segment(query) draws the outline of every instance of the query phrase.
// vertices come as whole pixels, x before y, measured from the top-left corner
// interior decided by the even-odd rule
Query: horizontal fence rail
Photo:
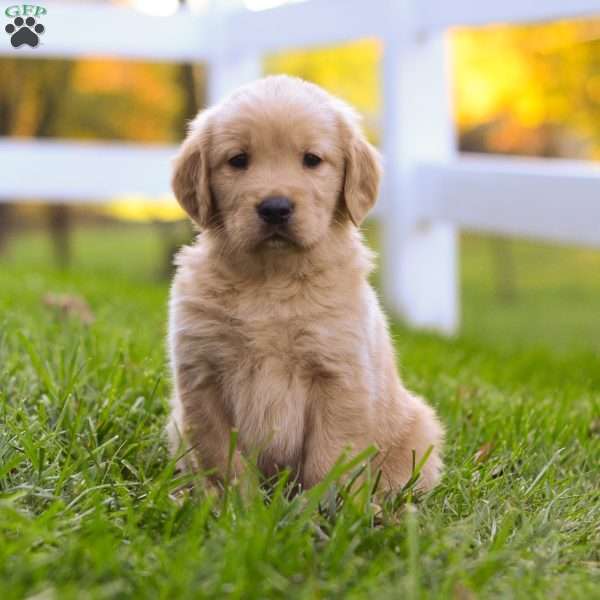
[[[30,140],[0,139],[0,163],[2,174],[0,178],[0,199],[13,201],[19,198],[42,200],[46,202],[100,202],[118,196],[132,196],[141,195],[156,197],[170,194],[170,163],[177,150],[174,146],[153,146],[144,144],[104,143],[95,142],[91,143],[53,140]]]
[[[422,219],[444,221],[465,229],[600,247],[600,163],[554,159],[501,158],[484,156],[472,157],[465,156],[444,165],[422,165],[417,173],[424,195],[419,214]]]
[[[208,59],[210,55],[210,37],[211,29],[205,18],[192,17],[186,10],[169,17],[152,17],[125,7],[106,4],[95,5],[91,4],[77,5],[73,3],[65,4],[56,2],[46,5],[49,12],[40,19],[46,29],[37,48],[22,46],[17,49],[11,47],[6,35],[0,44],[0,54],[14,58],[70,58],[103,57],[160,61],[195,61]],[[4,4],[0,17],[4,17]],[[7,19],[2,19],[3,27]]]
[[[420,31],[442,30],[449,27],[460,26],[470,27],[502,23],[514,24],[577,18],[600,14],[600,2],[596,0],[508,0],[483,2],[476,0],[424,0],[416,3],[417,16],[416,21],[417,26]]]
[[[468,155],[463,155],[447,164],[422,164],[416,171],[417,187],[423,191],[416,218],[421,222],[442,221],[467,229],[565,242],[600,246],[600,164],[595,162]],[[6,198],[30,198],[47,202],[100,202],[111,197],[134,196],[164,197],[170,194],[171,161],[177,151],[177,146],[44,140],[0,140],[0,162],[3,172],[0,188]],[[373,216],[384,217],[381,205],[376,205]],[[68,171],[63,168],[66,163],[72,166]]]
[[[0,45],[0,54],[16,57],[70,57],[105,56],[163,61],[209,61],[223,54],[239,55],[249,50],[254,53],[282,52],[296,48],[334,45],[363,38],[376,37],[383,39],[397,37],[400,30],[407,29],[414,34],[426,34],[456,26],[477,26],[495,23],[514,23],[582,17],[600,13],[600,0],[505,0],[501,2],[480,2],[476,0],[349,0],[313,0],[257,12],[244,10],[223,15],[212,12],[197,14],[184,9],[169,17],[153,17],[123,6],[105,5],[80,5],[56,2],[47,5],[48,13],[43,18],[46,30],[37,48],[20,47],[17,52],[7,43]]]

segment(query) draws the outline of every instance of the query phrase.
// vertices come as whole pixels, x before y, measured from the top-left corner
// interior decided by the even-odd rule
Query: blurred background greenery
[[[461,151],[600,160],[600,18],[517,27],[500,26],[452,31],[448,37],[453,59],[452,80],[458,144]],[[165,64],[94,58],[75,61],[1,57],[0,66],[0,135],[5,136],[176,143],[183,137],[186,121],[205,103],[205,67],[201,64]],[[575,346],[600,351],[600,252],[473,234],[463,234],[461,247],[463,334],[481,337],[495,344],[539,345],[558,353]],[[101,206],[43,206],[30,197],[25,203],[0,202],[0,266],[20,265],[20,271],[59,267],[70,274],[120,271],[112,248],[126,249],[128,277],[135,270],[139,277],[159,280],[169,274],[172,251],[193,234],[173,198],[116,198]],[[368,136],[377,144],[380,134],[379,68],[382,48],[376,40],[364,40],[345,46],[267,56],[265,73],[290,73],[316,82],[355,105],[363,113]],[[377,225],[371,222],[366,229],[369,240],[377,247]],[[129,3],[143,8],[143,0]]]

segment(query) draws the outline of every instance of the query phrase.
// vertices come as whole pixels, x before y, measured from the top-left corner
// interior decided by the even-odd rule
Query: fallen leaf
[[[480,446],[480,447],[474,455],[473,459],[476,464],[480,464],[486,461],[489,457],[491,453],[493,448],[493,444],[491,442],[487,442]]]
[[[89,325],[94,322],[95,318],[91,309],[85,299],[78,296],[67,294],[62,294],[48,293],[43,296],[42,301],[44,305],[58,312],[65,317],[76,317],[84,323]]]
[[[456,583],[453,590],[453,596],[454,600],[474,600],[476,597],[474,593],[468,588],[464,585],[460,583]]]

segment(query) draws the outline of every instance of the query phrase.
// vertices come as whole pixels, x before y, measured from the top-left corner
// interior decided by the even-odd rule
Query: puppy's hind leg
[[[421,467],[416,485],[416,489],[423,492],[430,490],[437,484],[440,478],[443,465],[441,456],[444,434],[443,429],[433,409],[420,398],[415,396],[409,396],[410,408],[410,417],[406,428],[400,440],[396,440],[391,449],[386,453],[383,468],[383,479],[389,487],[399,489],[409,481],[413,473],[413,464],[418,465],[425,457],[429,453],[425,462]]]

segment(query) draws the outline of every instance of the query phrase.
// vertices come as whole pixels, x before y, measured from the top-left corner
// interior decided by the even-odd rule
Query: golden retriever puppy
[[[189,450],[183,459],[184,467],[207,470],[217,482],[227,472],[231,429],[238,430],[238,446],[231,466],[238,475],[246,464],[243,457],[254,456],[266,477],[288,467],[305,489],[319,482],[343,452],[357,453],[373,444],[380,449],[376,467],[382,469],[381,482],[387,490],[398,489],[411,478],[414,453],[417,461],[433,448],[420,474],[419,488],[429,490],[440,478],[442,429],[433,410],[422,400],[406,390],[399,378],[385,318],[367,277],[372,267],[371,253],[364,247],[358,227],[376,201],[380,176],[379,154],[364,138],[353,110],[315,85],[289,76],[272,76],[242,87],[220,104],[201,112],[194,121],[175,161],[172,183],[176,198],[202,231],[195,244],[180,251],[170,299],[169,343],[174,385],[171,419],[168,428],[172,452],[182,454],[182,441]]]

